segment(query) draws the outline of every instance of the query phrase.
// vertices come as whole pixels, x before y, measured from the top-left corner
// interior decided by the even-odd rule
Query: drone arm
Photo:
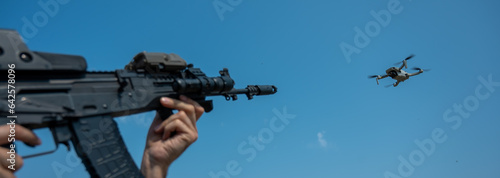
[[[401,82],[400,81],[396,81],[398,82],[394,83],[394,87],[399,86],[397,85]]]
[[[407,68],[407,60],[406,59],[402,61],[402,64],[400,68],[399,69],[399,70],[403,69],[403,67]]]
[[[381,76],[377,76],[376,81],[377,81],[377,85],[379,85],[379,79],[382,79],[388,77],[388,75],[385,75]]]
[[[384,76],[380,76],[379,79],[382,79],[388,77],[388,75],[382,75]]]
[[[414,73],[410,73],[409,76],[413,76],[418,75],[424,72],[423,71],[422,69],[419,71]]]
[[[377,79],[377,84],[379,84],[378,80],[381,79],[383,79],[389,76],[387,75],[382,75],[384,76],[379,76]]]

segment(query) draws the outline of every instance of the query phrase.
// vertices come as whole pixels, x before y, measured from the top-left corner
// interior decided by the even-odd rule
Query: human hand
[[[22,141],[28,144],[33,145],[40,145],[41,141],[32,131],[20,125],[2,125],[0,128],[0,145],[9,144],[9,149],[0,146],[0,177],[7,178],[13,178],[15,177],[13,173],[22,167],[23,163],[23,159],[15,152],[12,146],[16,147],[13,145],[11,146],[9,141]],[[11,133],[11,129],[15,129],[15,133]],[[14,159],[12,155],[16,155]]]
[[[179,100],[164,97],[161,99],[161,103],[164,107],[178,110],[177,114],[173,114],[163,121],[162,120],[157,113],[150,127],[148,132],[146,145],[141,166],[141,171],[143,175],[149,178],[154,177],[165,177],[167,173],[168,168],[172,162],[176,159],[198,138],[198,134],[196,126],[196,122],[204,112],[204,109],[196,102],[182,95],[181,95]]]

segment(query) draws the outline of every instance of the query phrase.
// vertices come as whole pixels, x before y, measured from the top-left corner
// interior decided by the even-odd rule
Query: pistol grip
[[[159,115],[161,120],[163,121],[167,119],[169,116],[173,114],[172,110],[167,108],[160,108],[162,109],[158,109],[157,111]]]

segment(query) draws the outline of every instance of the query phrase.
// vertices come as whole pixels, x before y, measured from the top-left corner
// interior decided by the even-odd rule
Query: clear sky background
[[[217,76],[222,67],[227,67],[240,88],[250,84],[272,84],[278,86],[278,93],[272,96],[258,97],[251,101],[241,100],[228,102],[222,97],[213,97],[215,110],[204,114],[198,123],[199,139],[170,168],[168,178],[209,178],[211,173],[241,178],[309,177],[316,178],[416,177],[435,178],[468,178],[472,177],[495,178],[500,176],[500,86],[499,56],[500,42],[500,2],[492,0],[471,1],[459,0],[432,1],[428,0],[374,1],[364,0],[273,1],[228,0],[212,1],[109,1],[42,0],[38,1],[4,1],[0,7],[0,27],[19,30],[31,50],[81,55],[87,59],[89,70],[111,71],[122,68],[140,51],[176,53],[211,76]],[[19,177],[58,177],[53,165],[65,166],[65,171],[59,177],[89,177],[83,165],[75,161],[75,152],[68,152],[62,145],[54,154],[24,160],[25,166],[15,174]],[[117,119],[124,139],[137,164],[141,161],[147,129],[153,116],[153,112]],[[395,81],[391,79],[383,79],[378,86],[374,79],[367,79],[368,75],[384,74],[386,69],[411,54],[417,55],[407,63],[412,67],[419,67],[431,70],[402,83],[397,87],[383,87]],[[352,46],[352,50],[360,53],[344,54],[340,44]],[[257,148],[248,142],[249,137],[260,137]],[[50,136],[40,132],[43,144],[50,145]],[[288,115],[288,124],[272,119],[283,117],[284,109]],[[383,15],[380,22],[370,11],[380,14],[390,13],[390,19]],[[234,170],[227,171],[228,164],[238,164]],[[422,149],[416,142],[426,143]],[[58,4],[46,7],[45,2]],[[271,127],[284,128],[274,132]],[[221,10],[219,16],[214,4]],[[363,34],[356,31],[357,26]]]

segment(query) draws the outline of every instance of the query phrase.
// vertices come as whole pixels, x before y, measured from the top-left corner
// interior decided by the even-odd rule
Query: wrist
[[[146,178],[165,178],[167,174],[169,165],[161,164],[160,164],[156,161],[152,159],[150,155],[149,155],[146,150],[144,153],[140,171]]]

